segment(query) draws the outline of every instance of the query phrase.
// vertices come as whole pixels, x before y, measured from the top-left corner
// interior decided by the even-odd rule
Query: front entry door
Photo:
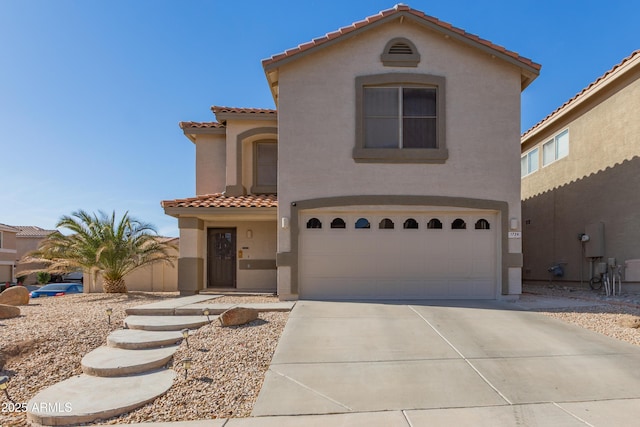
[[[207,287],[215,287],[236,288],[236,228],[209,228],[207,245],[208,247],[207,255],[208,259],[208,283]]]

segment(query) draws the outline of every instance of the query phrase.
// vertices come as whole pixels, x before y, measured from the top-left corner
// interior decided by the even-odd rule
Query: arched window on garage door
[[[364,218],[359,218],[355,223],[355,228],[358,229],[370,229],[370,223],[368,219]]]
[[[312,218],[310,219],[309,219],[306,225],[306,228],[309,229],[321,229],[322,227],[322,222],[317,218]]]
[[[490,223],[485,219],[479,219],[475,224],[475,229],[478,230],[489,230],[490,228]]]
[[[427,224],[427,228],[430,229],[442,229],[443,227],[442,223],[439,219],[435,218],[432,218]]]
[[[344,229],[346,228],[346,224],[344,220],[341,218],[335,218],[331,223],[331,228],[334,229]]]
[[[458,218],[452,222],[451,227],[453,229],[466,229],[466,225],[465,221],[460,218]]]
[[[394,224],[392,220],[388,218],[384,218],[379,224],[379,229],[394,229]]]
[[[403,227],[405,229],[418,229],[419,227],[418,223],[415,219],[411,218],[409,218],[404,222]]]

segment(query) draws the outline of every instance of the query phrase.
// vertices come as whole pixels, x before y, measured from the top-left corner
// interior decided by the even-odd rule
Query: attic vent
[[[396,43],[390,47],[388,53],[391,55],[403,55],[401,54],[409,55],[413,54],[413,51],[411,47],[407,44],[402,42],[397,42],[399,43]]]
[[[420,61],[420,56],[414,44],[409,40],[405,38],[394,38],[387,43],[381,56],[381,60],[385,66],[406,67],[416,67]]]

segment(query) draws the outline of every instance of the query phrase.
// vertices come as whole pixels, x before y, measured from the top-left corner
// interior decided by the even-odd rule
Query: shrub
[[[47,272],[43,271],[37,273],[37,282],[42,285],[43,285],[49,282],[51,278],[51,274]]]

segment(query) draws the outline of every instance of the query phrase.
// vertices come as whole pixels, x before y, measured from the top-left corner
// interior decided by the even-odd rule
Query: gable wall
[[[452,196],[508,201],[511,216],[520,218],[519,177],[520,71],[515,67],[474,49],[406,21],[402,24],[397,21],[366,32],[281,67],[279,75],[279,133],[280,155],[279,184],[280,216],[288,216],[290,201],[332,196],[375,194],[430,195]],[[444,164],[372,164],[355,163],[351,152],[355,144],[355,76],[393,72],[430,74],[446,77],[446,143],[450,156]],[[415,44],[421,56],[418,68],[383,66],[379,58],[386,43],[394,37],[406,37]],[[281,233],[280,251],[289,250],[288,233]]]

